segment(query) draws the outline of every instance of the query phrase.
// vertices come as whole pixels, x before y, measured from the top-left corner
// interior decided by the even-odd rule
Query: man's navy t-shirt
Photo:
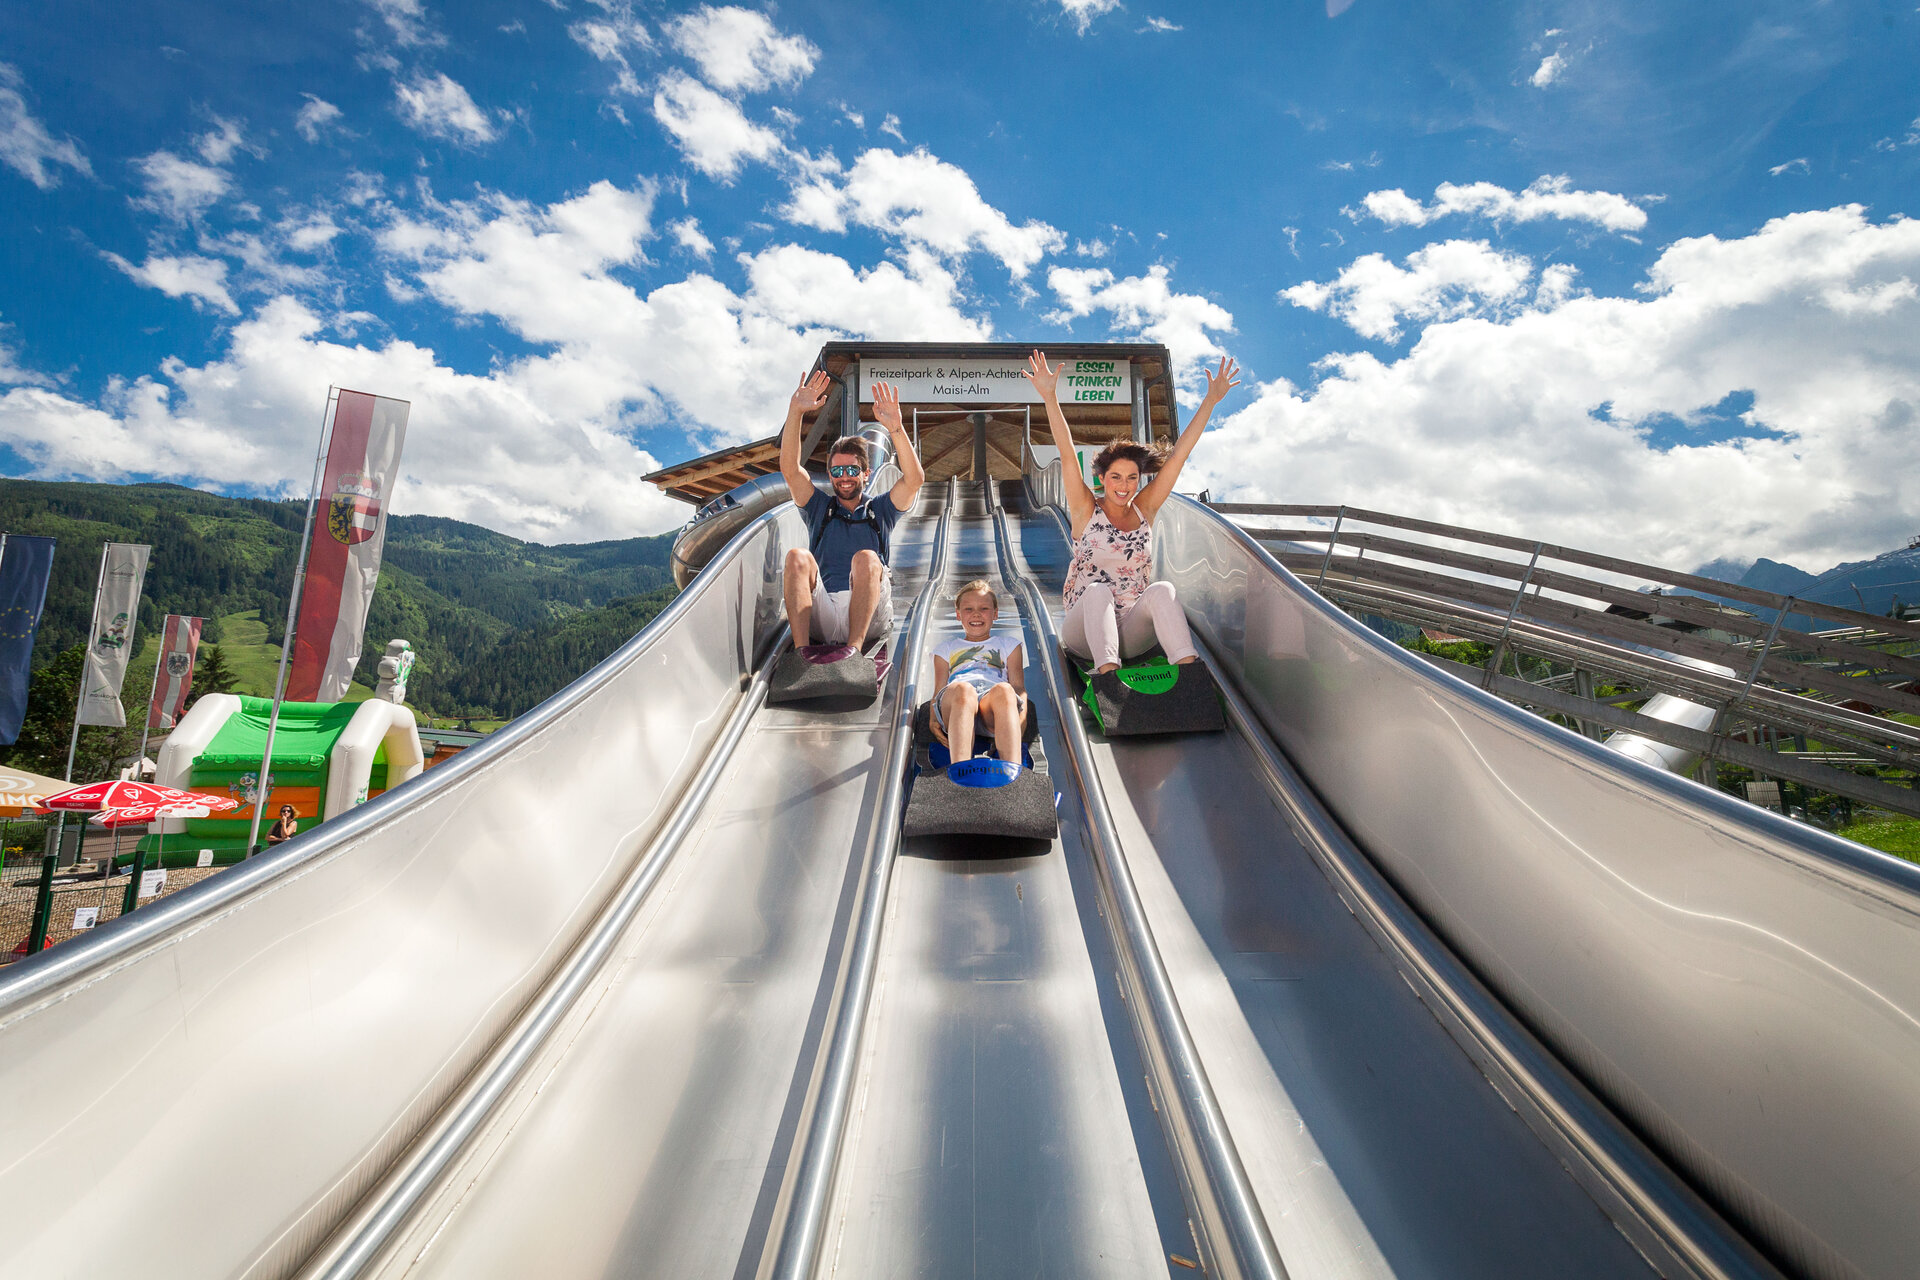
[[[849,511],[828,491],[817,489],[803,510],[824,589],[832,593],[849,590],[852,558],[861,550],[873,550],[885,564],[889,560],[889,536],[901,513],[886,491]]]

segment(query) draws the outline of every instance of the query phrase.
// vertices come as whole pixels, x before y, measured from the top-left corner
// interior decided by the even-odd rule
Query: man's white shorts
[[[822,579],[816,579],[812,600],[812,627],[814,643],[851,643],[848,638],[851,591],[827,592],[821,584]],[[883,572],[879,599],[862,644],[885,635],[891,628],[893,620],[892,588],[890,570]]]

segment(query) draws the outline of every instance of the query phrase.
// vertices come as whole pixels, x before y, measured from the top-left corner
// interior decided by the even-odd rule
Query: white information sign
[[[138,898],[145,898],[154,897],[162,891],[166,882],[167,875],[165,869],[156,869],[142,874]]]
[[[198,854],[197,867],[206,868],[213,866],[213,850],[209,849],[201,849]]]
[[[1026,359],[861,359],[860,364],[859,398],[864,404],[873,402],[873,383],[886,382],[898,389],[902,402],[918,404],[1040,404],[1040,399],[1024,376]],[[1059,397],[1063,404],[1079,403],[1130,404],[1133,389],[1131,361],[1121,360],[1067,360],[1059,376]]]
[[[72,928],[76,932],[90,929],[96,926],[99,910],[99,906],[77,908],[74,913]]]

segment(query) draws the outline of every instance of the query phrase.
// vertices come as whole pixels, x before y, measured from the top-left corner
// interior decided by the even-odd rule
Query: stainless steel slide
[[[1914,870],[1609,754],[1424,666],[1321,602],[1216,514],[1176,498],[1159,522],[1160,571],[1178,586],[1230,706],[1225,735],[1102,741],[1081,726],[1056,641],[1064,539],[1056,511],[977,485],[928,492],[894,536],[895,666],[872,709],[831,715],[763,705],[781,625],[780,562],[804,535],[790,506],[749,525],[656,623],[587,676],[474,751],[291,845],[0,976],[0,1274],[60,1276],[1293,1276],[1905,1276],[1920,1248],[1907,1203],[1920,1111],[1905,1084],[1920,1045]],[[1044,766],[1060,791],[1061,838],[1019,849],[897,838],[910,712],[931,686],[930,642],[953,627],[952,591],[974,576],[996,585],[1004,627],[1023,626]]]

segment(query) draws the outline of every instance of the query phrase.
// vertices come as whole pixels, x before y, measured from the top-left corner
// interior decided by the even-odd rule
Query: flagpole
[[[287,676],[287,670],[296,630],[299,605],[303,587],[319,486],[323,475],[330,426],[337,397],[337,388],[330,385],[323,415],[319,442],[290,601],[262,761],[256,782],[256,796],[247,844],[243,857],[251,858],[257,844],[262,814],[268,797],[268,784],[271,753]]]
[[[72,784],[80,724],[79,718],[84,701],[87,672],[85,653],[90,651],[98,631],[98,616],[105,571],[112,542],[103,543],[99,571],[97,575],[95,600],[83,651],[82,666],[77,688],[74,721],[63,780]],[[56,858],[63,850],[65,812],[61,811],[57,820],[55,847]]]
[[[153,709],[153,702],[157,692],[158,677],[166,652],[170,630],[167,621],[163,621],[159,647],[157,651],[149,697],[143,716],[143,725],[140,745],[135,764],[135,782],[144,782],[145,751],[148,745]],[[115,828],[114,855],[117,859],[118,839],[118,828]],[[156,769],[155,784],[159,783]]]

